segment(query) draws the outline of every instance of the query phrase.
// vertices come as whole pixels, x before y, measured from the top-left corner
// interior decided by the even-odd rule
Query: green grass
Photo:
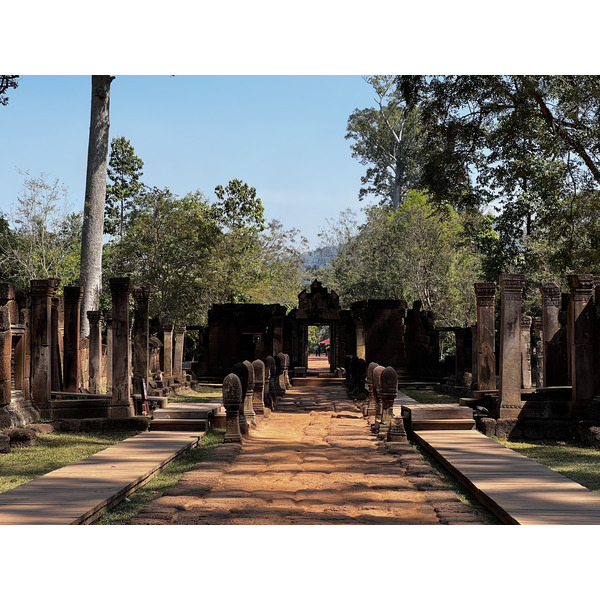
[[[418,402],[425,404],[435,404],[437,403],[446,404],[450,403],[455,404],[459,404],[456,397],[440,393],[431,389],[403,388],[400,391],[404,392],[408,396]]]
[[[45,434],[38,434],[38,445],[31,447],[13,449],[9,454],[0,454],[0,493],[7,491],[40,476],[67,465],[75,463],[133,435],[133,432],[103,433],[77,433],[56,432]]]
[[[170,402],[208,403],[213,402],[220,402],[222,399],[222,387],[196,385],[193,390],[188,389],[182,394],[174,393],[169,395],[168,400]]]
[[[193,468],[200,462],[210,456],[214,449],[222,443],[225,435],[225,429],[214,429],[208,431],[202,438],[200,443],[197,447],[187,451],[168,465],[163,471],[153,478],[144,486],[133,493],[128,498],[117,505],[110,511],[92,524],[97,525],[122,525],[126,523],[148,504],[161,496],[168,490],[174,486],[185,473]]]
[[[600,450],[574,443],[558,441],[532,442],[515,442],[494,438],[506,447],[538,462],[595,492],[600,492]]]

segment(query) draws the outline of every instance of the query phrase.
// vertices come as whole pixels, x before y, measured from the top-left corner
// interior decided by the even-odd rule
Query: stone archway
[[[325,325],[329,327],[330,335],[330,348],[329,359],[330,371],[334,372],[337,368],[344,366],[345,356],[349,350],[346,335],[348,322],[351,318],[350,311],[341,310],[340,306],[339,297],[336,292],[327,290],[318,280],[314,280],[309,291],[304,290],[298,295],[299,306],[291,312],[289,316],[292,333],[292,364],[299,367],[308,368],[308,327],[312,325]]]

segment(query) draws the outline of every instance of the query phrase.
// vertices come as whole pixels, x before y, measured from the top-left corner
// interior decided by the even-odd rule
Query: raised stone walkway
[[[340,388],[295,387],[288,391],[274,413],[262,420],[242,444],[225,444],[216,449],[211,457],[183,476],[179,483],[165,495],[150,504],[131,520],[130,524],[269,524],[276,525],[299,524],[481,524],[482,520],[453,493],[408,443],[383,443],[373,435],[366,421]]]

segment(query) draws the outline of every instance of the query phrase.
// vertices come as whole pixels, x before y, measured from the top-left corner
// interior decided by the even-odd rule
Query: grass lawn
[[[110,511],[92,524],[97,525],[122,525],[137,514],[144,506],[160,497],[168,490],[175,485],[184,474],[195,467],[197,463],[207,458],[217,446],[223,442],[226,429],[214,429],[208,431],[202,438],[200,443],[197,447],[186,452],[172,462],[160,473],[153,478],[144,486],[133,493],[128,498],[117,505]]]
[[[575,443],[558,441],[530,442],[516,442],[496,439],[508,448],[515,451],[540,463],[595,492],[600,492],[600,449],[583,446]]]
[[[96,433],[77,433],[56,432],[45,434],[38,434],[38,446],[12,449],[9,454],[0,454],[0,493],[7,491],[40,476],[67,465],[75,463],[133,435],[138,432]]]
[[[176,393],[170,394],[168,398],[168,402],[204,403],[221,402],[222,398],[222,386],[208,386],[196,385],[193,390],[189,389],[186,390],[180,394]]]
[[[423,404],[434,404],[438,403],[447,404],[458,404],[458,400],[456,397],[449,395],[440,393],[430,388],[423,389],[413,388],[402,388],[400,391],[404,393],[411,398]]]

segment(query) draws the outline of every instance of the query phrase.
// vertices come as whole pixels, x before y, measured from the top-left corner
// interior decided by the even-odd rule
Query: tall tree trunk
[[[84,293],[81,306],[81,336],[89,335],[89,324],[86,311],[98,310],[102,278],[102,253],[105,203],[107,179],[107,168],[109,145],[109,112],[110,86],[114,76],[92,76],[92,87],[90,129],[82,236],[80,276],[80,285],[84,286]]]

